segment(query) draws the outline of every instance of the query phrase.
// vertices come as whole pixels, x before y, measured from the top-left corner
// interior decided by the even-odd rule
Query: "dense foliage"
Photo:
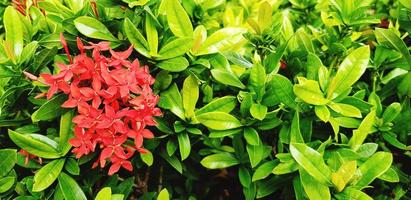
[[[411,92],[411,1],[405,0],[126,0],[0,0],[0,188],[0,199],[65,199],[70,200],[93,199],[265,199],[410,199],[410,178]]]

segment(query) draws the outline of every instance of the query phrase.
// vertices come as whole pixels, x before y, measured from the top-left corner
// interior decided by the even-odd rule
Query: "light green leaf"
[[[352,149],[357,150],[364,141],[369,133],[371,132],[374,122],[376,115],[376,111],[374,110],[372,110],[364,119],[361,123],[358,129],[357,129],[353,131],[353,135],[348,144],[350,145]]]
[[[226,69],[222,68],[217,68],[219,69],[212,69],[211,72],[212,76],[219,82],[223,84],[224,84],[236,87],[241,89],[245,89],[246,87],[239,79],[234,73]]]
[[[251,87],[255,92],[257,95],[257,97],[258,101],[262,99],[263,96],[265,91],[266,75],[265,69],[263,65],[259,64],[254,64],[252,68],[251,67],[250,78],[249,83]]]
[[[397,36],[393,30],[380,28],[376,28],[374,32],[377,40],[380,44],[391,49],[395,49],[403,55],[405,60],[408,65],[408,69],[406,70],[411,70],[411,55],[406,45],[399,36]]]
[[[293,86],[293,90],[296,96],[305,102],[309,104],[316,105],[324,105],[328,103],[329,101],[328,99],[324,98],[324,95],[320,89],[318,82],[313,80],[308,80],[302,77],[298,77],[299,82],[300,83]]]
[[[272,172],[275,166],[276,167],[278,164],[278,162],[274,161],[268,161],[261,165],[255,170],[253,175],[252,178],[252,182],[258,181],[259,180],[264,179],[269,176]]]
[[[19,14],[12,6],[8,6],[4,11],[3,20],[5,31],[5,40],[10,47],[13,53],[16,58],[19,58],[23,50],[23,44],[24,46],[23,39],[23,25],[20,19]]]
[[[105,187],[101,189],[97,194],[95,198],[95,200],[111,200],[112,192],[110,187]]]
[[[74,20],[74,24],[78,31],[84,35],[91,38],[104,40],[113,41],[118,41],[118,39],[114,37],[104,24],[102,23],[98,20],[94,18],[86,16],[82,16],[80,17],[79,17]]]
[[[64,155],[68,153],[68,152],[71,148],[71,146],[68,141],[73,135],[72,124],[72,120],[74,113],[73,111],[69,111],[62,115],[60,121],[59,141],[58,147],[60,152],[61,152],[61,155]]]
[[[254,102],[251,106],[250,111],[251,116],[261,121],[262,120],[266,117],[267,111],[267,107],[263,105],[255,103]]]
[[[316,200],[320,199],[325,200],[331,200],[331,194],[329,190],[328,186],[323,184],[318,181],[303,169],[299,169],[301,170],[299,171],[301,183],[303,187],[305,192],[310,200]]]
[[[147,166],[151,166],[153,163],[153,154],[149,151],[145,152],[147,153],[141,153],[140,156],[142,160],[146,165],[147,163]]]
[[[286,174],[294,172],[298,170],[299,168],[299,166],[297,162],[294,161],[296,160],[289,160],[291,161],[283,162],[279,164],[273,169],[272,173],[276,174],[277,175]]]
[[[313,177],[319,182],[324,185],[330,185],[331,181],[331,171],[324,161],[321,154],[315,150],[302,143],[291,143],[290,146],[290,152],[293,157],[300,166],[309,174]]]
[[[196,116],[196,119],[202,124],[209,128],[216,130],[224,130],[237,128],[242,126],[241,122],[238,119],[231,115],[227,113],[221,112],[208,112]]]
[[[190,19],[186,12],[178,0],[164,0],[168,2],[165,4],[166,8],[166,12],[167,20],[169,26],[174,35],[178,37],[192,37],[193,35],[193,27],[191,23]]]
[[[360,118],[362,117],[361,112],[358,108],[348,104],[338,103],[331,103],[327,105],[331,108],[331,109],[340,114],[347,117],[353,117]]]
[[[185,79],[185,80],[183,84],[182,94],[183,102],[183,107],[185,111],[185,116],[189,119],[190,119],[195,115],[194,110],[199,97],[199,87],[197,78],[191,75]]]
[[[194,42],[192,38],[188,37],[183,37],[185,38],[177,38],[166,44],[161,48],[159,52],[159,56],[155,59],[159,60],[163,60],[172,58],[184,55],[187,52],[192,48]]]
[[[252,167],[254,168],[255,167],[260,163],[263,158],[264,153],[265,149],[265,146],[263,145],[252,145],[248,144],[247,143],[246,148],[249,158],[251,166]]]
[[[372,181],[386,172],[390,167],[392,163],[393,159],[393,157],[391,153],[385,152],[377,152],[359,167],[359,171],[360,171],[362,175],[360,179],[355,183],[355,188],[361,189],[369,185]]]
[[[177,136],[178,141],[179,145],[180,154],[181,158],[181,161],[185,160],[190,154],[191,150],[190,138],[189,137],[187,133],[188,132],[181,132],[183,133],[178,133]]]
[[[216,153],[218,154],[214,154],[207,156],[206,157],[202,159],[200,163],[205,167],[209,169],[220,169],[230,167],[239,164],[239,162],[232,154],[226,153]]]
[[[339,200],[354,200],[352,199],[359,200],[373,200],[373,198],[372,198],[365,193],[359,190],[352,187],[347,187],[343,192],[336,194],[335,198],[336,197]]]
[[[296,110],[291,124],[290,133],[290,142],[304,143],[304,141],[303,137],[301,133],[300,126],[299,112],[297,111]]]
[[[331,178],[332,182],[339,192],[341,192],[354,175],[357,165],[355,160],[351,161],[349,161],[342,164],[336,173],[332,173]]]
[[[64,167],[65,159],[57,159],[59,160],[54,160],[49,163],[43,167],[35,174],[34,178],[33,191],[38,192],[42,191],[46,189],[56,180],[63,168]]]
[[[243,39],[242,34],[247,31],[245,30],[247,29],[239,28],[224,28],[215,32],[209,37],[206,39],[197,52],[194,52],[195,55],[202,55],[215,53],[219,52],[223,52],[232,48],[235,44],[240,42]]]
[[[165,187],[164,189],[161,190],[157,198],[157,200],[168,200],[170,199],[168,191]]]
[[[370,50],[369,46],[363,46],[352,51],[343,61],[340,65],[336,74],[334,78],[332,79],[327,92],[327,99],[333,99],[335,98],[348,89],[356,82],[357,82],[362,75],[365,71],[367,67],[370,56]]]
[[[157,66],[162,69],[172,72],[177,72],[184,71],[189,65],[189,63],[186,58],[182,57],[177,57],[169,59],[157,63]]]
[[[283,103],[287,106],[291,108],[296,109],[297,105],[295,101],[295,96],[293,92],[293,86],[290,80],[287,78],[279,74],[275,74],[274,76],[273,74],[271,81],[269,81],[266,85],[267,89],[264,97],[262,103],[265,105],[269,106],[273,106],[279,102]]]
[[[203,107],[194,112],[196,113],[194,114],[198,115],[209,112],[213,111],[217,111],[229,113],[230,112],[234,109],[237,104],[237,100],[236,97],[232,96],[224,96],[226,97],[217,98],[213,100],[209,103]]]
[[[168,90],[161,93],[161,97],[159,102],[159,106],[163,108],[168,109],[177,116],[181,119],[185,120],[185,118],[183,104],[181,95],[176,84],[173,84]]]
[[[324,122],[328,122],[328,121],[330,117],[330,112],[326,106],[324,105],[318,105],[320,106],[315,106],[315,113],[318,118]]]
[[[0,176],[0,193],[4,193],[11,189],[13,186],[16,180],[16,177],[10,176],[8,177],[1,178]]]
[[[390,167],[385,173],[378,177],[378,179],[380,179],[384,181],[393,183],[398,182],[400,181],[399,177],[397,173],[393,168],[394,167]]]
[[[145,26],[147,39],[149,47],[150,53],[152,55],[157,55],[158,49],[158,33],[155,24],[154,20],[148,15],[146,15]]]
[[[248,144],[253,145],[258,145],[260,144],[260,140],[258,132],[253,128],[249,127],[245,127],[247,128],[244,128],[244,137]]]

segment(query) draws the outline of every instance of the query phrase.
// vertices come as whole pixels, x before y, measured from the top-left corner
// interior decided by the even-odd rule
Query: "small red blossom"
[[[24,156],[25,156],[25,165],[27,165],[28,164],[30,159],[36,159],[37,157],[37,162],[41,164],[42,164],[42,158],[35,155],[31,154],[25,150],[24,149],[20,149],[18,153]]]
[[[61,63],[57,64],[60,70],[57,74],[40,74],[39,80],[50,87],[47,93],[47,100],[57,93],[62,92],[68,95],[68,99],[61,106],[65,108],[76,108],[78,114],[72,120],[75,125],[74,130],[74,137],[68,141],[75,148],[71,151],[79,158],[100,149],[101,153],[93,167],[105,167],[108,161],[111,165],[107,174],[111,175],[115,173],[121,168],[132,171],[132,165],[129,159],[137,152],[144,153],[148,151],[143,148],[143,138],[153,138],[154,134],[146,127],[157,125],[153,117],[162,115],[160,109],[156,107],[160,97],[153,93],[151,87],[155,80],[150,74],[147,66],[141,66],[137,59],[132,62],[128,60],[132,52],[132,47],[123,52],[116,52],[111,49],[108,42],[92,43],[85,45],[77,37],[77,44],[80,54],[71,58],[65,39],[61,33],[61,41],[70,63],[66,64]],[[88,56],[86,50],[92,50],[92,58]],[[37,79],[33,76],[26,74],[31,79]],[[108,52],[111,56],[105,56],[104,52]]]

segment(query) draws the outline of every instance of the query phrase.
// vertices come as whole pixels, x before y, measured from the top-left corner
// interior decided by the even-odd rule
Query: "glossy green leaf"
[[[141,153],[140,156],[143,162],[147,164],[149,166],[151,166],[152,165],[154,160],[153,155],[150,151],[149,151],[145,153]]]
[[[328,186],[321,183],[316,179],[313,177],[303,169],[299,169],[301,170],[299,171],[301,183],[303,187],[305,192],[310,200],[324,199],[325,200],[331,200],[331,194],[329,190]]]
[[[336,197],[339,200],[350,200],[354,199],[359,200],[370,200],[374,199],[372,198],[365,193],[359,190],[352,187],[348,187],[342,192],[337,194]]]
[[[190,139],[187,133],[185,132],[181,132],[183,133],[178,133],[177,136],[181,158],[182,162],[184,160],[190,155],[191,149]]]
[[[53,119],[59,116],[65,112],[66,110],[60,107],[66,101],[67,97],[64,95],[57,95],[51,99],[41,106],[38,110],[33,113],[31,117],[33,122],[44,121]]]
[[[209,112],[216,111],[224,112],[228,113],[232,111],[235,107],[237,104],[237,99],[233,96],[224,96],[226,97],[217,98],[213,100],[209,103],[203,107],[195,111],[195,114],[198,115]]]
[[[264,155],[265,147],[264,145],[253,145],[247,144],[246,147],[247,152],[249,157],[250,163],[253,168],[257,166],[261,161],[262,160]]]
[[[242,35],[245,31],[245,29],[241,28],[224,28],[215,32],[206,39],[197,52],[194,53],[197,55],[201,55],[210,54],[218,52],[223,52],[227,50],[228,50],[234,46],[234,44],[238,43],[243,39]]]
[[[245,129],[244,127],[244,132],[243,132],[245,140],[246,140],[248,144],[253,145],[259,145],[260,143],[260,138],[258,133],[255,129],[250,127],[246,127]]]
[[[384,120],[384,122],[390,122],[394,120],[400,113],[402,108],[400,103],[395,102],[395,103],[390,104],[385,110],[383,113],[382,117]]]
[[[264,179],[270,175],[275,167],[278,165],[278,162],[274,161],[268,161],[259,166],[254,172],[253,176],[252,177],[252,181],[254,182],[259,180]]]
[[[145,19],[145,26],[146,34],[150,52],[151,55],[157,55],[158,51],[158,34],[154,21],[151,17],[147,15]]]
[[[324,161],[321,154],[315,150],[302,143],[291,143],[290,146],[290,150],[291,154],[298,164],[309,174],[313,177],[319,182],[324,185],[330,185],[331,181],[331,171]]]
[[[276,104],[277,102],[278,101],[283,103],[287,106],[291,108],[296,109],[297,105],[295,101],[295,96],[293,92],[293,86],[290,80],[282,75],[276,74],[277,75],[273,75],[271,80],[267,84],[267,89],[265,95],[263,99],[263,104],[268,106],[272,106]]]
[[[356,82],[357,82],[362,75],[365,71],[368,65],[368,61],[370,57],[370,50],[369,46],[364,46],[356,49],[351,52],[343,61],[338,68],[338,70],[335,76],[331,81],[327,91],[327,99],[333,99],[348,89]]]
[[[300,122],[299,113],[297,110],[294,115],[291,123],[290,134],[290,142],[304,143],[304,139],[302,135],[300,127]]]
[[[352,117],[361,118],[362,116],[361,111],[357,108],[353,106],[348,104],[338,103],[332,103],[328,105],[331,109],[340,114],[347,117]]]
[[[1,178],[0,176],[0,193],[4,193],[11,189],[13,186],[16,180],[16,178],[14,177],[8,176],[10,177],[5,177]]]
[[[43,167],[35,174],[34,179],[33,191],[38,192],[42,191],[48,188],[58,177],[64,166],[65,160],[66,159],[57,159],[59,160],[54,160],[49,163]]]
[[[144,56],[146,57],[150,57],[148,49],[148,42],[140,32],[128,18],[125,18],[124,23],[124,31],[127,38],[136,50],[138,52]]]
[[[57,158],[61,157],[61,155],[57,148],[57,143],[52,140],[48,139],[45,139],[45,136],[33,134],[22,134],[15,131],[9,130],[8,129],[9,136],[12,141],[18,146],[23,149],[32,154],[44,158],[48,158],[50,159]]]
[[[299,98],[305,102],[309,104],[316,105],[324,105],[326,104],[330,101],[324,97],[324,95],[320,89],[319,85],[317,81],[309,80],[300,77],[299,80],[299,84],[294,85],[293,88],[294,94]]]
[[[63,172],[58,176],[58,185],[62,192],[65,199],[68,200],[87,200],[87,199],[84,193],[76,181],[71,177]]]
[[[371,131],[372,126],[373,126],[376,115],[376,111],[374,110],[372,110],[363,120],[360,125],[359,128],[353,131],[353,135],[349,142],[349,145],[355,150],[357,150],[364,141],[365,140],[367,136]]]
[[[242,126],[241,122],[238,119],[231,115],[223,112],[207,112],[209,113],[204,113],[196,116],[196,119],[202,124],[209,128],[216,130],[224,130],[237,128]]]
[[[267,111],[267,107],[264,105],[259,104],[255,103],[254,102],[251,106],[250,111],[251,116],[261,121],[262,120],[266,117]]]
[[[4,11],[3,17],[3,21],[5,30],[5,39],[8,45],[10,45],[14,56],[17,58],[20,57],[21,54],[23,50],[23,25],[20,19],[19,14],[12,6],[8,6]]]
[[[79,175],[80,173],[80,168],[78,162],[72,158],[68,158],[66,161],[65,166],[64,164],[64,169],[68,172],[73,175]]]
[[[341,165],[337,172],[332,173],[332,177],[331,178],[332,182],[339,192],[341,192],[354,175],[357,165],[355,159],[354,161],[349,161]]]
[[[98,20],[94,18],[86,16],[82,16],[80,17],[79,17],[74,20],[74,24],[78,31],[84,35],[91,38],[104,40],[113,41],[118,41],[118,39],[114,37],[104,24],[102,23]]]
[[[299,168],[299,167],[298,163],[293,160],[291,160],[289,161],[280,163],[273,169],[272,173],[276,174],[277,175],[286,174],[294,172],[298,170]]]
[[[69,111],[62,115],[60,121],[59,141],[59,149],[62,155],[65,155],[71,148],[71,146],[68,141],[71,137],[73,137],[72,123],[72,119],[74,115],[74,113],[73,111]]]
[[[182,57],[177,57],[173,58],[161,61],[162,62],[157,63],[157,66],[162,69],[172,72],[177,72],[184,71],[189,65],[189,63],[186,58]]]
[[[101,189],[97,194],[95,198],[95,200],[111,200],[112,192],[110,187],[105,187]]]
[[[176,84],[173,84],[168,90],[162,93],[161,94],[162,97],[159,102],[159,106],[163,108],[168,109],[181,119],[185,119],[183,104],[182,99],[180,92],[179,92]]]
[[[218,169],[230,167],[235,165],[239,164],[239,162],[232,154],[226,153],[216,153],[218,154],[214,154],[207,156],[201,160],[201,164],[205,167],[209,169]]]
[[[161,190],[157,198],[157,200],[168,200],[170,199],[168,191],[165,187],[164,189]]]
[[[236,87],[241,89],[245,89],[245,85],[241,82],[237,76],[227,69],[220,68],[218,69],[212,69],[211,72],[212,76],[219,82],[223,84],[224,84]]]
[[[185,111],[185,116],[190,119],[191,118],[195,115],[194,110],[199,97],[199,87],[197,78],[193,76],[188,76],[185,80],[183,84],[182,93],[183,103],[183,107]]]
[[[170,28],[174,35],[178,37],[192,37],[193,35],[193,27],[191,23],[190,19],[186,12],[178,0],[165,0],[167,1],[166,6],[166,11],[167,21]]]
[[[362,175],[360,179],[356,182],[355,186],[356,188],[361,189],[365,187],[370,184],[373,180],[385,173],[390,167],[393,160],[393,157],[391,153],[385,152],[377,152],[359,167],[359,171],[360,171]]]
[[[326,106],[324,105],[318,105],[320,106],[315,106],[315,113],[318,118],[324,122],[328,122],[328,121],[330,117],[330,112]]]
[[[160,51],[159,52],[159,56],[155,59],[160,60],[164,60],[181,56],[188,52],[192,47],[194,42],[192,38],[188,37],[185,37],[181,38],[177,38],[173,40],[161,47]]]
[[[0,152],[0,156],[1,160],[0,165],[0,178],[3,177],[8,174],[10,170],[12,170],[17,161],[17,155],[16,150],[12,149],[1,149]]]

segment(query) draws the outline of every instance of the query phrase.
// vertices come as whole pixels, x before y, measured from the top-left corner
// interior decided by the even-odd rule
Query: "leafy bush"
[[[370,0],[366,1],[342,0],[150,0],[1,0],[0,80],[0,199],[161,199],[410,199],[410,162],[411,78],[411,3],[406,0]]]

